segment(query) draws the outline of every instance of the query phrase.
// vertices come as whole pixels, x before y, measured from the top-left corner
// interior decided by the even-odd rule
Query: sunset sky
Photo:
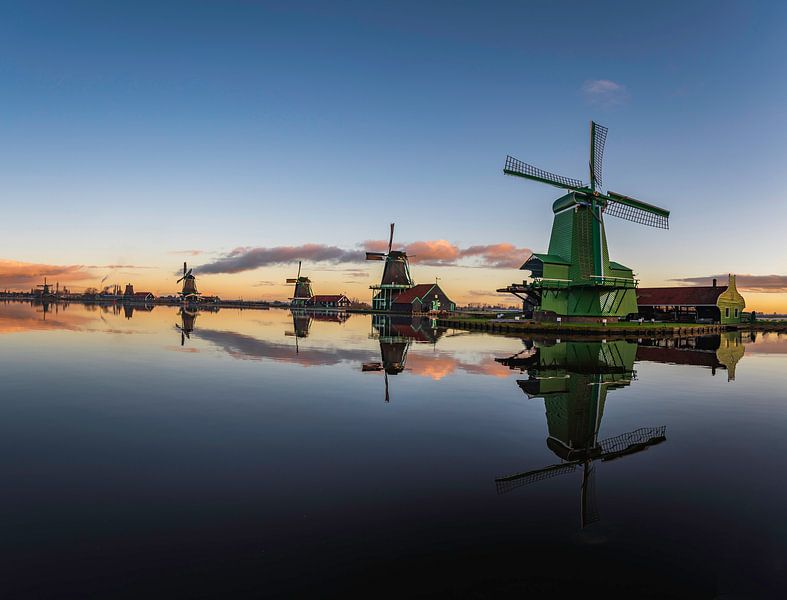
[[[229,298],[284,299],[291,294],[284,281],[295,274],[299,257],[318,294],[339,292],[369,300],[369,285],[379,279],[381,264],[362,262],[362,250],[383,244],[391,221],[397,222],[396,243],[415,255],[412,271],[417,282],[439,281],[457,303],[500,301],[494,289],[525,277],[517,268],[532,250],[546,252],[552,218],[550,207],[560,190],[502,175],[506,153],[565,176],[587,179],[588,123],[591,119],[609,127],[604,169],[605,186],[672,210],[669,232],[609,218],[606,222],[611,258],[633,268],[644,285],[690,285],[735,272],[750,309],[787,312],[786,193],[781,180],[787,158],[787,4],[774,2],[546,3],[508,2],[239,2],[217,0],[178,2],[4,2],[0,24],[0,196],[4,209],[0,227],[0,289],[29,289],[45,276],[75,289],[127,282],[161,295],[176,292],[176,273],[185,259],[197,269],[199,290]]]

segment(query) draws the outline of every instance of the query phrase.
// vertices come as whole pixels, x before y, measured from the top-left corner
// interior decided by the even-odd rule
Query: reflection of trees
[[[547,446],[562,462],[552,465],[498,478],[496,484],[499,493],[505,493],[524,485],[582,469],[581,496],[581,522],[582,528],[600,519],[595,498],[595,461],[608,461],[639,452],[665,440],[665,427],[645,427],[604,440],[598,439],[608,391],[626,387],[635,379],[634,362],[637,350],[636,344],[620,340],[611,342],[571,342],[536,344],[527,342],[525,351],[508,358],[498,359],[500,363],[527,373],[529,378],[516,382],[529,398],[544,398],[548,431]]]

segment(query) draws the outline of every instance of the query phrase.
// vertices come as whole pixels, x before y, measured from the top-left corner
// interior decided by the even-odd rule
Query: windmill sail
[[[669,229],[669,211],[655,206],[615,192],[608,191],[607,195],[610,199],[607,203],[605,209],[605,214],[648,226],[664,229]]]
[[[583,183],[578,180],[561,176],[545,171],[515,158],[509,155],[506,159],[504,170],[505,174],[526,178],[566,189],[578,189],[583,187]]]
[[[497,492],[499,494],[507,493],[519,487],[567,473],[574,472],[579,464],[578,462],[572,462],[552,465],[544,468],[497,478],[495,481]]]
[[[592,185],[598,184],[602,184],[602,178],[603,156],[606,138],[609,129],[591,121],[591,141],[590,174]]]

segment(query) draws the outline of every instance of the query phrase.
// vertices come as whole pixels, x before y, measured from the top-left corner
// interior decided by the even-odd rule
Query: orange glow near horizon
[[[89,287],[100,289],[104,286],[118,284],[123,289],[127,283],[132,283],[136,291],[148,291],[158,296],[176,294],[179,289],[175,267],[167,268],[156,267],[144,268],[122,265],[108,265],[101,267],[74,265],[53,265],[0,259],[0,290],[28,291],[47,278],[47,282],[79,292]],[[436,266],[413,264],[411,269],[416,282],[437,281],[447,293],[458,305],[479,304],[518,306],[518,301],[512,296],[497,294],[494,289],[526,278],[526,273],[517,269],[456,266]],[[287,278],[294,276],[297,265],[277,265],[233,274],[214,274],[198,276],[198,289],[204,294],[230,299],[285,301],[292,295],[292,285],[285,283]],[[303,274],[311,278],[314,294],[343,293],[349,297],[368,302],[371,297],[369,286],[379,278],[381,271],[379,263],[338,265],[304,264]],[[739,284],[739,288],[747,301],[747,309],[765,313],[787,313],[787,291],[768,293],[747,290]],[[640,286],[668,286],[681,285],[674,281],[642,279]]]

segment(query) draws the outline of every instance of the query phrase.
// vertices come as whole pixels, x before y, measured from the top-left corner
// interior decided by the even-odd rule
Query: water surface
[[[0,304],[0,471],[3,480],[0,590],[4,597],[331,597],[363,594],[370,596],[538,597],[601,591],[609,597],[781,597],[787,589],[787,527],[781,513],[787,499],[783,469],[787,440],[787,337],[733,333],[666,344],[653,341],[522,339],[437,329],[429,322],[298,314],[282,310],[184,313],[173,307],[117,308]]]

